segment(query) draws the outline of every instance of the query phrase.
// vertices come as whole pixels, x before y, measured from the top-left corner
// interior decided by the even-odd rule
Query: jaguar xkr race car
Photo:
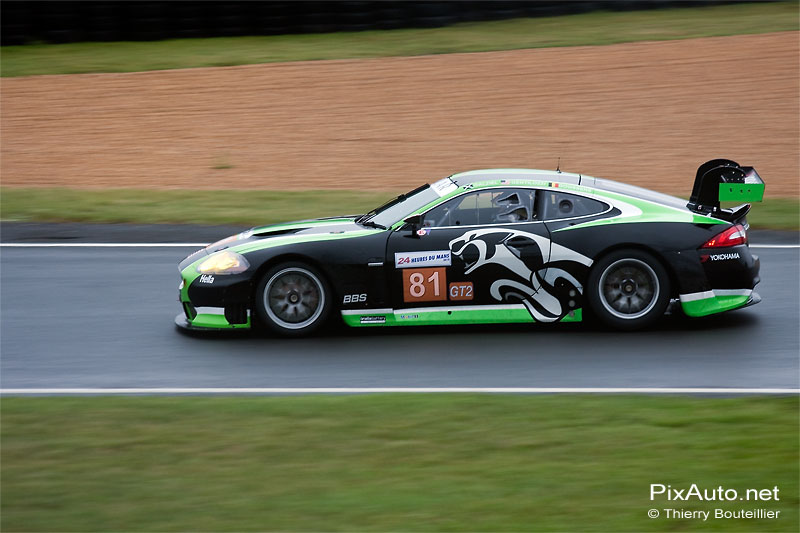
[[[300,221],[255,228],[205,247],[180,262],[179,300],[184,311],[175,318],[180,327],[190,329],[234,329],[262,325],[282,335],[297,336],[312,333],[336,315],[352,327],[579,321],[588,313],[612,327],[627,330],[648,326],[662,316],[672,300],[689,316],[698,317],[744,307],[761,301],[753,289],[759,281],[759,260],[747,247],[747,203],[731,209],[720,208],[720,201],[762,201],[765,185],[755,170],[721,158],[699,166],[690,201],[608,180],[557,171],[499,169],[464,172],[420,187],[362,215]]]

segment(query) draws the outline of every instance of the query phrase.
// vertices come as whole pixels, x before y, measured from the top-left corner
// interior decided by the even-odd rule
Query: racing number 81
[[[405,302],[414,301],[442,301],[447,299],[446,291],[442,289],[447,286],[445,268],[421,268],[423,269],[403,270],[403,298]]]

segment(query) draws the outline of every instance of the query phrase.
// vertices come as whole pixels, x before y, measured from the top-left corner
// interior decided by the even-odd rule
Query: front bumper
[[[188,280],[184,277],[179,288],[178,299],[184,312],[176,318],[176,325],[185,329],[206,330],[241,329],[247,329],[251,327],[250,306],[250,281],[239,276],[214,276],[211,284],[202,282],[200,277]]]

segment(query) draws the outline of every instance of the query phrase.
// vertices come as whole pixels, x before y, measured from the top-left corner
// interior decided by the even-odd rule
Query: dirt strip
[[[497,167],[554,168],[561,157],[561,169],[626,181],[672,193],[689,194],[697,165],[708,159],[723,156],[757,168],[767,183],[767,196],[800,195],[800,42],[798,31],[771,34],[615,45],[363,60],[304,62],[120,74],[49,76],[1,79],[0,181],[5,186],[49,186],[217,189],[238,188],[279,189],[351,188],[403,189],[462,170]]]

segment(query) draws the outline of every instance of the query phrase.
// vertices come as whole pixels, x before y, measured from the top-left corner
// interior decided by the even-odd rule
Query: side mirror
[[[410,231],[412,236],[418,237],[417,232],[420,228],[422,224],[423,220],[423,215],[419,214],[415,214],[408,217],[404,219],[404,222]]]

